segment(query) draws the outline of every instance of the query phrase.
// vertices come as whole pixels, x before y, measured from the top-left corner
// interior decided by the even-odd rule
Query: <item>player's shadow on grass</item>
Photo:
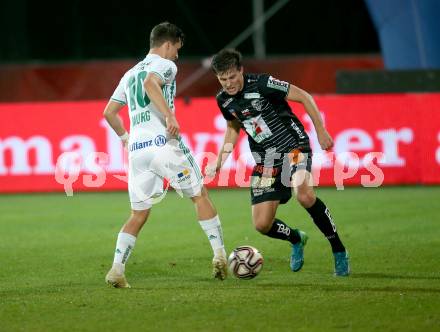
[[[417,276],[405,275],[401,275],[382,273],[355,273],[350,276],[350,278],[361,278],[382,279],[398,279],[419,280],[440,280],[440,275],[438,276]]]

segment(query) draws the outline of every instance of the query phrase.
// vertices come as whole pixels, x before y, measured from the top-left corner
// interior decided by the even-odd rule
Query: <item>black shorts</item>
[[[266,168],[260,164],[255,166],[252,172],[250,187],[251,193],[251,203],[253,205],[267,201],[280,201],[280,204],[284,204],[288,202],[292,196],[291,179],[293,175],[297,170],[304,169],[311,172],[312,162],[312,153],[302,153],[302,157],[301,161],[297,158],[293,160],[287,159],[281,167]]]

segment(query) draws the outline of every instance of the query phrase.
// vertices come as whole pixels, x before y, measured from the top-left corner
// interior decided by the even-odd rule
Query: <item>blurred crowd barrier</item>
[[[107,99],[112,93],[123,74],[137,62],[137,60],[93,61],[79,63],[0,65],[0,102],[45,101],[62,101]],[[267,60],[245,60],[244,64],[246,72],[266,72],[282,80],[288,81],[313,93],[334,93],[336,89],[336,73],[342,69],[348,70],[383,69],[383,63],[381,57],[377,55],[336,56],[302,56],[283,58],[274,58]],[[208,68],[204,68],[201,61],[186,61],[178,62],[177,89],[178,95],[182,97],[193,97],[212,96],[216,94],[219,88],[216,78]],[[179,94],[179,87],[197,72],[201,74]]]
[[[300,104],[291,103],[295,113],[304,124],[310,138],[313,151],[313,171],[317,185],[333,186],[342,189],[347,185],[374,187],[390,184],[440,184],[440,93],[424,93],[420,94],[343,95],[321,95],[315,97],[327,127],[335,142],[333,150],[327,153],[321,150],[311,121]],[[127,158],[119,138],[107,124],[102,115],[107,100],[94,101],[11,103],[0,103],[0,192],[64,191],[71,194],[76,191],[123,190],[127,188],[126,166]],[[215,160],[217,151],[222,144],[226,123],[219,111],[214,97],[186,99],[180,97],[176,101],[176,110],[182,130],[182,138],[193,152],[197,163],[203,167],[209,161]],[[214,187],[248,187],[252,168],[254,164],[246,138],[242,133],[234,152],[215,179],[205,178],[205,184]],[[124,109],[122,114],[128,129],[128,112]],[[141,146],[147,150],[156,143],[153,137],[150,144]],[[144,142],[130,142],[136,146]]]

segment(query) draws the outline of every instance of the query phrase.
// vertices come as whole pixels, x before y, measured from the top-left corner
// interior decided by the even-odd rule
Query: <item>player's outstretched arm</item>
[[[303,90],[298,87],[291,84],[287,99],[293,101],[302,103],[307,113],[311,118],[315,128],[321,148],[324,150],[330,150],[333,146],[333,141],[330,135],[327,131],[324,125],[321,115],[317,106],[312,96],[307,92]]]
[[[122,120],[118,113],[122,109],[124,105],[120,103],[110,100],[106,106],[104,110],[103,114],[106,120],[112,128],[121,139],[125,147],[128,143],[128,134],[125,128]]]
[[[162,89],[163,83],[162,79],[157,75],[153,73],[149,73],[144,82],[144,87],[147,94],[149,98],[156,106],[159,111],[164,115],[166,122],[167,127],[167,131],[172,135],[177,137],[179,134],[180,127],[174,114],[170,109],[162,93]]]
[[[222,146],[218,154],[216,163],[212,164],[208,164],[205,169],[205,174],[210,177],[214,177],[215,175],[221,168],[235,147],[238,140],[240,129],[240,124],[236,119],[231,121],[227,121],[227,128],[224,137],[224,141]]]

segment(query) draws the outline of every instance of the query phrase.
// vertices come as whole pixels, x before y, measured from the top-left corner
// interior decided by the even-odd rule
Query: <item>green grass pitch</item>
[[[330,247],[303,209],[293,200],[279,209],[278,216],[289,224],[307,232],[310,237],[305,250],[305,265],[300,273],[290,272],[288,264],[290,249],[288,243],[259,235],[252,227],[248,190],[211,190],[210,194],[220,213],[228,252],[237,246],[247,244],[257,247],[266,259],[261,275],[252,280],[240,280],[230,277],[222,282],[211,278],[211,247],[195,219],[194,209],[190,201],[172,192],[158,205],[154,207],[149,222],[145,225],[127,266],[127,277],[133,288],[128,290],[109,288],[104,282],[104,276],[111,265],[117,232],[128,215],[128,201],[126,193],[75,193],[73,197],[57,194],[0,195],[0,331],[201,331],[440,331],[440,187],[389,187],[376,189],[352,188],[341,191],[331,188],[317,188],[318,194],[330,207],[342,238],[350,252],[352,275],[346,279],[333,277],[333,262]]]

